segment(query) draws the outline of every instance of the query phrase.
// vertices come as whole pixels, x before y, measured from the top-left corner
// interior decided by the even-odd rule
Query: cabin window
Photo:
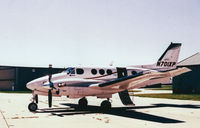
[[[105,71],[102,69],[100,69],[99,72],[101,75],[104,75]]]
[[[108,69],[107,72],[108,75],[111,75],[112,74],[112,70]]]
[[[94,76],[95,75],[97,74],[97,70],[96,69],[92,69],[91,72]]]
[[[134,75],[138,73],[135,71],[131,71],[132,75]]]
[[[84,72],[84,70],[80,68],[77,68],[76,71],[77,74],[83,74]]]

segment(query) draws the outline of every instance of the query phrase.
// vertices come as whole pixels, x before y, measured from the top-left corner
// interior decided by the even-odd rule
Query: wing
[[[138,88],[147,86],[141,83],[147,82],[151,80],[158,80],[158,81],[164,78],[168,78],[176,76],[187,72],[191,71],[190,69],[183,67],[184,68],[180,68],[173,70],[165,72],[158,72],[152,71],[154,72],[139,73],[135,75],[133,75],[126,77],[119,78],[111,81],[97,84],[93,84],[88,87],[99,89],[112,90],[110,89],[117,90],[122,90]]]

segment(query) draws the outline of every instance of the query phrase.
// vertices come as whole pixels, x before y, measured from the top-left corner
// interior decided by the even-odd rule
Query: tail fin
[[[136,67],[150,69],[165,71],[166,70],[170,70],[176,68],[176,67],[178,60],[179,55],[181,46],[181,43],[171,43],[162,55],[158,60],[156,63],[156,64],[149,65],[145,65],[131,66],[129,67]]]
[[[176,68],[177,63],[180,51],[181,45],[181,43],[171,43],[169,46],[159,59],[156,64],[156,68],[169,68],[171,69]]]

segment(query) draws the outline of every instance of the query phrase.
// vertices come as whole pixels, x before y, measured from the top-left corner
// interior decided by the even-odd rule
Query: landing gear
[[[36,93],[35,95],[33,91],[33,100],[28,106],[29,111],[32,111],[33,112],[37,110],[38,108],[37,103],[38,105],[38,95]]]
[[[80,99],[78,103],[79,104],[79,108],[82,109],[86,109],[88,104],[88,102],[86,98],[85,97],[81,99]]]
[[[36,103],[33,102],[28,105],[28,109],[33,112],[34,111],[36,111],[38,107]]]
[[[101,104],[101,110],[104,111],[109,111],[111,108],[111,104],[109,100],[104,100]]]

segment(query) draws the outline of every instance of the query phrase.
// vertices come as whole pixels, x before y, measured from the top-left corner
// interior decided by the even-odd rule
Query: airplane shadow
[[[173,119],[168,118],[159,116],[135,111],[138,109],[159,108],[157,107],[174,107],[187,108],[191,108],[196,109],[200,108],[200,106],[196,105],[184,105],[166,104],[154,104],[150,106],[143,106],[125,107],[114,107],[110,110],[106,112],[107,111],[102,111],[99,106],[94,106],[90,105],[86,108],[88,109],[82,110],[80,109],[77,104],[65,103],[60,104],[68,107],[52,108],[39,109],[35,112],[38,113],[50,113],[53,115],[57,116],[62,117],[70,115],[88,114],[101,113],[113,115],[117,116],[143,120],[155,122],[162,123],[183,123],[184,121]]]
[[[182,105],[172,104],[152,104],[158,107],[172,107],[185,108],[198,109],[200,108],[200,105],[196,105],[186,104]]]

